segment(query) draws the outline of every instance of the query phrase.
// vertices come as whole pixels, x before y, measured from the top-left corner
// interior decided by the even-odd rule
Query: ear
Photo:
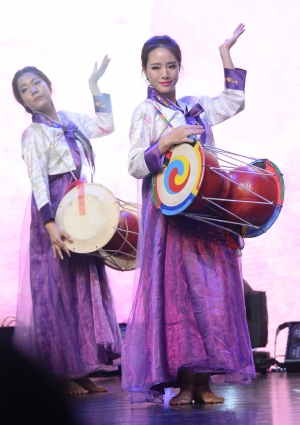
[[[147,80],[148,80],[147,71],[146,73],[146,68],[142,68],[142,71]]]

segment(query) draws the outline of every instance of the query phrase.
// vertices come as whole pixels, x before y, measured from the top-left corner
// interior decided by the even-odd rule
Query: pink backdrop
[[[30,189],[25,167],[20,156],[20,139],[22,131],[28,126],[30,119],[12,97],[11,80],[15,71],[27,65],[34,65],[43,70],[51,79],[55,90],[56,108],[92,114],[93,110],[87,82],[95,60],[101,60],[106,53],[113,57],[107,73],[101,82],[102,91],[111,93],[115,117],[116,132],[107,138],[94,141],[97,170],[96,181],[110,188],[116,196],[127,201],[136,201],[136,181],[127,174],[128,129],[132,111],[146,96],[146,87],[140,73],[140,50],[144,41],[154,34],[168,34],[177,40],[182,49],[184,71],[178,86],[178,96],[193,94],[216,96],[222,89],[223,79],[218,46],[233,30],[240,21],[246,23],[246,32],[232,50],[234,65],[248,70],[246,89],[246,108],[243,113],[214,129],[217,146],[245,155],[270,158],[283,171],[286,187],[285,205],[277,222],[264,236],[247,240],[243,255],[244,276],[253,288],[267,292],[269,316],[269,349],[273,355],[275,331],[278,325],[285,321],[300,320],[298,283],[300,274],[298,223],[299,209],[300,153],[298,132],[300,83],[299,76],[300,3],[295,0],[238,0],[216,1],[203,0],[169,1],[145,0],[138,2],[134,0],[87,1],[81,2],[30,0],[23,2],[12,0],[3,4],[0,19],[0,56],[2,65],[0,71],[1,104],[0,119],[2,136],[0,140],[1,218],[0,235],[1,245],[0,268],[0,325],[5,317],[15,314],[17,298],[20,239],[23,218]],[[133,274],[109,271],[119,322],[127,319],[132,302]],[[279,337],[277,354],[284,354],[286,335],[282,332]]]

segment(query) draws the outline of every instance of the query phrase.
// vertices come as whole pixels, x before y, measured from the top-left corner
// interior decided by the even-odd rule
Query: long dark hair
[[[146,69],[148,61],[148,56],[151,51],[159,47],[163,47],[171,51],[174,55],[179,64],[179,68],[181,68],[182,57],[180,48],[176,41],[167,35],[161,36],[155,36],[146,41],[142,49],[141,55],[141,59],[142,69]]]
[[[12,88],[14,96],[18,103],[19,103],[24,107],[26,111],[32,114],[33,112],[29,107],[24,105],[23,102],[21,95],[18,88],[17,82],[20,77],[24,74],[29,72],[34,74],[38,77],[45,81],[50,91],[51,94],[52,92],[52,85],[50,79],[41,71],[35,67],[33,66],[28,66],[16,72],[12,81]]]

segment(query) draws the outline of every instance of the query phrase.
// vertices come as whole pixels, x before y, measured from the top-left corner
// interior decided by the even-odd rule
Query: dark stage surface
[[[300,423],[300,374],[288,374],[284,372],[273,372],[258,376],[251,386],[244,386],[238,385],[234,386],[224,385],[220,386],[214,385],[213,389],[217,394],[225,397],[225,403],[216,405],[209,405],[199,404],[177,407],[152,403],[130,404],[130,395],[120,391],[120,377],[104,378],[93,378],[94,381],[108,387],[109,393],[92,394],[77,396],[65,396],[73,416],[75,425],[115,425],[132,424],[136,425],[187,424],[216,425],[261,425],[287,425]]]

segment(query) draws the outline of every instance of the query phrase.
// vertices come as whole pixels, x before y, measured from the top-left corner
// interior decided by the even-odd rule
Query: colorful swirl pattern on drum
[[[200,143],[198,142],[194,145],[184,143],[180,145],[176,145],[170,152],[171,158],[168,166],[161,171],[154,174],[152,178],[152,193],[155,206],[164,214],[169,216],[178,214],[186,209],[193,201],[197,195],[204,176],[204,168],[203,166],[205,162],[203,149]]]
[[[164,177],[164,184],[166,191],[170,194],[175,194],[180,192],[186,185],[189,179],[190,175],[190,166],[188,158],[182,155],[179,155],[174,158],[169,164],[166,170]]]

